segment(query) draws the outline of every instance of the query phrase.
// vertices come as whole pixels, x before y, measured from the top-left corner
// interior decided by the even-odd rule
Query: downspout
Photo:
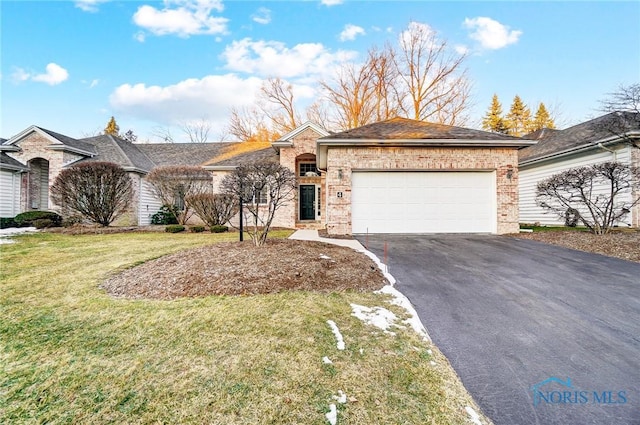
[[[598,143],[597,146],[602,149],[606,151],[611,152],[613,155],[613,160],[616,161],[617,161],[617,151],[611,149],[606,147],[601,143]]]

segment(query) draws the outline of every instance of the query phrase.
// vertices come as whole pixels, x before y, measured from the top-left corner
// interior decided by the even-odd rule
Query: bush
[[[205,226],[199,225],[195,225],[197,226],[192,226],[189,228],[190,232],[197,233],[203,232],[205,230]]]
[[[46,219],[51,220],[51,227],[57,227],[61,225],[62,221],[62,217],[54,212],[44,211],[29,211],[17,215],[14,219],[17,227],[35,227],[34,221],[39,220]]]
[[[176,207],[171,205],[163,205],[158,212],[152,215],[151,220],[151,224],[158,225],[165,225],[178,224],[177,216],[178,212]]]
[[[38,229],[42,229],[52,227],[54,227],[54,224],[52,220],[48,219],[37,219],[32,221],[32,223],[34,227]]]
[[[228,231],[228,227],[227,226],[219,225],[213,225],[215,226],[211,226],[210,231],[213,233],[223,233]]]
[[[209,226],[224,225],[239,211],[239,203],[237,198],[228,194],[220,194],[202,193],[187,197],[185,200],[195,211],[198,216]]]
[[[177,233],[181,232],[185,230],[185,226],[176,224],[172,225],[170,225],[166,226],[165,231],[165,232],[172,233]]]
[[[71,227],[77,225],[82,224],[83,220],[82,216],[77,215],[73,215],[68,217],[67,218],[66,216],[62,222],[62,226],[65,227]]]
[[[76,212],[91,221],[106,227],[127,211],[133,195],[133,188],[131,179],[126,171],[118,165],[110,162],[82,162],[62,170],[59,174],[51,187],[51,198],[55,204]]]
[[[0,229],[2,229],[14,227],[18,227],[13,217],[0,217]]]

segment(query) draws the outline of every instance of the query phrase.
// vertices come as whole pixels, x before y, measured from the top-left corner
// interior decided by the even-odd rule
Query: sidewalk
[[[295,240],[301,240],[318,241],[331,244],[349,247],[357,251],[365,251],[365,249],[357,240],[353,239],[342,239],[324,238],[320,237],[317,230],[308,230],[304,229],[295,231],[289,238]]]

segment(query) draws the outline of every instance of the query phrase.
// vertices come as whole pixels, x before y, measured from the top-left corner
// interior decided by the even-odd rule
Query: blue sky
[[[561,126],[567,126],[597,115],[598,101],[621,84],[640,82],[640,2],[587,2],[339,1],[254,1],[190,0],[143,1],[92,0],[74,1],[0,1],[1,27],[0,136],[7,138],[34,124],[78,138],[102,130],[113,114],[123,132],[131,128],[142,141],[154,141],[153,128],[175,126],[191,120],[206,119],[212,123],[215,139],[227,122],[230,108],[252,105],[263,78],[278,76],[292,83],[302,104],[311,102],[318,94],[317,79],[329,77],[332,69],[347,61],[361,61],[369,48],[395,42],[411,20],[430,26],[455,49],[467,51],[466,67],[473,86],[473,105],[467,127],[477,127],[491,100],[492,93],[497,93],[506,111],[516,93],[534,110],[540,101],[559,113]]]

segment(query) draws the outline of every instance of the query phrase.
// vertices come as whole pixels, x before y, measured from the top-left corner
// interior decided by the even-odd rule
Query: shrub
[[[73,215],[71,216],[65,217],[63,221],[62,222],[62,226],[65,227],[70,227],[81,224],[83,220],[82,216],[77,215]]]
[[[222,225],[226,224],[238,211],[239,207],[238,198],[228,194],[220,194],[202,193],[187,197],[185,201],[191,206],[199,217],[209,226]]]
[[[223,233],[228,231],[228,227],[223,225],[213,225],[215,226],[211,226],[210,231],[213,233]]]
[[[35,220],[39,220],[46,219],[51,220],[52,225],[48,227],[57,227],[61,225],[62,221],[62,217],[55,212],[43,211],[29,211],[17,215],[14,219],[14,221],[18,227],[35,227],[34,222]]]
[[[172,225],[170,225],[166,226],[165,231],[165,232],[172,233],[177,233],[181,232],[185,230],[185,226],[176,224]]]
[[[74,211],[94,222],[103,226],[108,226],[127,210],[133,194],[133,188],[131,179],[126,171],[118,165],[110,162],[88,162],[75,165],[60,172],[51,188],[51,198],[56,204]]]
[[[18,227],[13,217],[0,217],[0,229],[2,229],[14,227]]]
[[[205,226],[199,225],[195,225],[197,226],[192,226],[189,228],[190,232],[197,233],[203,232],[205,230]]]
[[[48,228],[50,227],[54,227],[54,222],[50,219],[37,219],[32,221],[32,223],[35,228],[40,229]]]
[[[163,205],[158,212],[152,215],[151,220],[151,224],[158,225],[163,225],[178,224],[177,216],[178,214],[176,207],[171,205]]]

